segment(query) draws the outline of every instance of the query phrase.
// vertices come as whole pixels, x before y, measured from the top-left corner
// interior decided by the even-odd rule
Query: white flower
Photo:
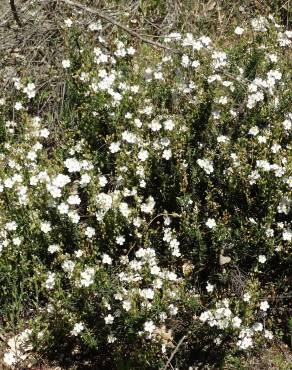
[[[67,68],[71,67],[69,66],[71,65],[70,60],[66,59],[62,61],[62,64],[63,68],[67,69]]]
[[[146,160],[148,157],[148,151],[143,149],[141,149],[138,154],[138,159],[142,161],[142,162]]]
[[[52,230],[51,226],[49,222],[42,222],[40,226],[41,231],[45,233],[46,234]]]
[[[75,158],[69,158],[65,160],[64,164],[66,168],[67,168],[70,173],[76,172],[80,172],[81,168],[81,163]]]
[[[75,251],[74,253],[76,257],[76,258],[80,258],[83,254],[83,251],[79,249],[80,250]]]
[[[168,160],[172,157],[172,153],[171,149],[165,149],[163,152],[162,157],[167,160]]]
[[[234,32],[235,34],[240,36],[241,35],[243,34],[244,30],[244,29],[238,26],[238,27],[235,28]]]
[[[128,204],[125,202],[121,202],[119,206],[119,210],[124,217],[127,218],[128,218],[131,212],[131,210],[129,208]]]
[[[55,284],[55,273],[49,272],[47,276],[47,278],[45,282],[45,285],[48,290],[50,290],[54,288]]]
[[[19,110],[23,109],[23,106],[21,102],[16,102],[14,106],[15,110],[19,111]]]
[[[110,314],[108,315],[104,318],[105,324],[112,324],[114,321],[114,316],[113,316]]]
[[[284,241],[289,241],[289,243],[292,239],[292,230],[290,229],[285,229],[283,232],[282,237]]]
[[[90,183],[91,177],[87,174],[83,174],[81,177],[80,181],[80,185],[84,186]]]
[[[83,323],[81,322],[77,323],[76,323],[71,331],[71,335],[76,336],[81,332],[83,331],[85,327]]]
[[[108,343],[114,343],[115,342],[117,338],[114,336],[110,334],[109,336],[108,334],[108,338],[106,339],[108,339]]]
[[[154,119],[155,120],[152,120],[150,124],[147,126],[154,132],[156,132],[160,130],[162,126],[158,120]]]
[[[73,272],[75,267],[75,262],[71,260],[67,259],[69,260],[65,260],[62,264],[62,267],[64,271],[70,275],[72,275]]]
[[[228,102],[228,98],[226,96],[222,96],[218,99],[218,103],[224,105],[226,105]]]
[[[12,241],[15,246],[19,246],[21,243],[21,239],[18,237],[14,238],[13,237]]]
[[[170,140],[166,137],[164,137],[160,139],[160,144],[164,147],[168,147],[170,144]]]
[[[174,121],[170,119],[168,120],[167,120],[163,123],[165,130],[172,131],[175,126],[174,122],[172,122]]]
[[[30,99],[34,97],[35,97],[36,94],[35,89],[35,84],[33,83],[28,83],[26,87],[24,87],[23,91],[26,95],[27,93],[28,98]]]
[[[292,125],[292,121],[289,119],[285,119],[287,120],[284,120],[282,124],[283,124],[284,129],[287,131],[291,130]]]
[[[13,78],[15,88],[18,90],[20,90],[22,86],[21,81],[20,83],[20,78],[16,77]]]
[[[67,200],[68,204],[71,205],[79,205],[81,202],[81,200],[79,196],[77,195],[70,195]]]
[[[273,339],[273,335],[271,331],[267,330],[265,330],[264,333],[265,338],[270,339],[270,340]]]
[[[188,56],[187,55],[183,55],[182,57],[181,64],[183,67],[187,67],[190,63],[190,60]]]
[[[212,55],[213,62],[212,63],[214,69],[218,69],[218,68],[226,66],[227,62],[227,56],[225,52],[218,51],[214,51]]]
[[[105,264],[111,265],[112,263],[112,259],[109,255],[105,254],[103,254],[102,259],[102,263]]]
[[[116,239],[116,243],[119,245],[123,245],[125,242],[125,237],[121,235],[119,236],[117,236]]]
[[[211,218],[208,218],[208,219],[205,224],[206,224],[207,227],[211,229],[214,229],[212,228],[216,227],[216,223],[215,219]]]
[[[28,152],[27,155],[27,159],[29,159],[31,161],[35,161],[37,157],[37,153],[34,151],[32,150]]]
[[[122,305],[126,312],[127,311],[128,312],[131,308],[131,302],[127,300],[125,301],[123,301],[123,305]]]
[[[264,160],[256,160],[256,165],[257,167],[262,169],[264,171],[270,171],[271,169],[271,165],[268,161]]]
[[[277,62],[278,58],[276,54],[269,54],[268,57],[270,60],[270,61],[274,63]]]
[[[95,231],[94,228],[90,227],[87,227],[85,231],[85,235],[90,239],[95,235]]]
[[[236,316],[232,318],[232,324],[234,328],[239,328],[241,326],[242,320],[237,316]]]
[[[172,304],[171,303],[168,307],[170,315],[175,316],[177,314],[178,310],[178,308]]]
[[[151,274],[155,275],[159,275],[161,270],[160,269],[157,265],[153,266],[152,266],[150,270]]]
[[[115,153],[117,153],[120,149],[120,142],[114,142],[110,144],[109,148],[110,152],[114,154]]]
[[[249,131],[248,133],[251,135],[256,136],[259,132],[259,128],[257,126],[253,126]]]
[[[99,185],[102,187],[104,187],[108,182],[105,176],[100,176],[99,179]]]
[[[48,138],[48,137],[50,133],[50,131],[46,128],[42,129],[40,131],[40,137],[47,138]]]
[[[229,139],[227,136],[223,135],[219,135],[217,138],[217,142],[220,143],[226,143]]]
[[[15,365],[18,361],[18,358],[16,354],[11,350],[6,352],[5,352],[3,357],[3,361],[7,366],[11,366]]]
[[[210,313],[209,311],[205,311],[201,313],[200,318],[199,316],[200,321],[205,322],[210,318]]]
[[[262,301],[260,304],[260,309],[263,311],[268,311],[266,310],[270,307],[268,302],[266,301]]]
[[[270,70],[267,74],[268,82],[269,82],[273,85],[275,84],[275,80],[281,80],[282,76],[282,73],[277,70]]]
[[[81,272],[80,277],[80,286],[87,287],[92,284],[94,283],[94,278],[95,272],[94,268],[90,267],[88,267],[83,271]]]
[[[252,347],[253,344],[252,339],[250,336],[245,336],[237,342],[238,347],[241,349],[246,349],[250,347]]]
[[[90,31],[97,31],[102,29],[102,24],[101,26],[100,20],[99,22],[91,23],[90,23],[88,27]]]
[[[61,174],[59,174],[52,180],[52,184],[57,187],[60,188],[62,188],[69,183],[70,183],[71,180],[70,180],[69,176]]]
[[[260,263],[264,264],[267,260],[266,256],[264,255],[259,255],[258,260]]]
[[[200,62],[197,60],[193,60],[191,64],[192,67],[196,68],[200,66]]]
[[[66,204],[62,202],[57,208],[60,214],[68,214],[69,210],[69,206]]]
[[[208,174],[212,173],[214,171],[213,162],[209,160],[205,159],[198,159],[197,162],[198,165]]]
[[[208,293],[212,293],[214,289],[214,285],[213,285],[208,282],[207,283],[206,289]]]
[[[57,252],[60,251],[60,246],[55,244],[51,245],[49,245],[48,250],[48,252],[52,254]]]
[[[251,20],[251,24],[254,30],[258,32],[265,32],[267,31],[266,24],[267,26],[267,21],[265,17],[261,16],[254,18]]]
[[[157,80],[163,80],[163,75],[161,71],[157,72],[154,72],[154,78]]]
[[[15,221],[10,221],[12,222],[7,222],[5,226],[5,228],[9,231],[15,231],[17,229],[17,225]]]
[[[137,128],[141,128],[142,126],[142,124],[141,120],[136,118],[135,120],[134,118],[134,122]]]
[[[177,281],[178,278],[176,273],[172,272],[168,272],[167,277],[169,281]]]
[[[283,213],[287,215],[289,213],[292,203],[291,199],[285,196],[285,197],[282,198],[277,208],[278,213]]]
[[[273,237],[274,235],[274,230],[270,228],[266,229],[265,233],[267,237]]]
[[[133,47],[129,47],[128,49],[127,47],[127,53],[130,55],[134,55],[136,51]]]
[[[265,136],[261,135],[257,137],[258,142],[261,143],[266,143],[267,142],[267,138]]]
[[[243,301],[245,302],[249,302],[251,298],[251,295],[248,293],[244,293],[243,297]]]
[[[146,321],[144,324],[144,331],[150,333],[150,334],[153,333],[156,327],[151,319],[150,321]]]
[[[153,197],[151,195],[147,200],[146,202],[141,204],[141,212],[143,212],[147,214],[152,214],[155,206],[155,201]]]
[[[150,288],[146,288],[148,289],[143,289],[140,293],[141,297],[145,298],[146,299],[152,300],[154,297],[154,291]]]
[[[255,331],[262,331],[263,329],[263,324],[259,322],[257,322],[253,325],[252,329]]]
[[[71,19],[69,18],[67,18],[64,22],[67,27],[70,28],[71,27],[73,23]]]

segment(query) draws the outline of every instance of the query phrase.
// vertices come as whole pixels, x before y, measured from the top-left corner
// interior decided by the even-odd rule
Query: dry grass
[[[226,370],[274,370],[291,370],[292,366],[292,355],[291,351],[288,346],[280,342],[276,341],[273,345],[260,353],[256,356],[250,356],[246,361],[241,358],[227,364],[224,368]]]

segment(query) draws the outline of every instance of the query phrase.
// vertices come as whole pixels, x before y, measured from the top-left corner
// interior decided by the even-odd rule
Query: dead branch
[[[10,5],[13,16],[18,26],[21,27],[22,25],[22,24],[18,15],[14,0],[10,0]]]
[[[62,2],[67,4],[68,5],[85,10],[87,12],[98,15],[101,18],[123,30],[129,34],[141,40],[142,41],[158,48],[160,48],[173,52],[179,52],[160,43],[156,42],[141,35],[135,31],[129,28],[123,24],[117,21],[106,14],[98,10],[90,8],[81,4],[80,3],[69,0],[59,0]]]

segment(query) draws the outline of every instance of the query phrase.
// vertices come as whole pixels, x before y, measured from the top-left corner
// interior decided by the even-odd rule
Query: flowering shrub
[[[215,44],[209,36],[173,33],[164,38],[165,48],[155,49],[145,43],[135,45],[133,38],[104,30],[101,22],[92,23],[86,29],[70,19],[65,20],[68,46],[67,53],[59,63],[63,70],[67,89],[58,123],[49,113],[38,111],[38,82],[27,75],[14,79],[15,92],[1,98],[0,237],[1,307],[5,330],[15,332],[14,344],[7,347],[3,363],[12,367],[34,361],[44,354],[66,366],[72,361],[92,363],[99,368],[140,369],[161,369],[173,353],[173,363],[185,370],[203,359],[219,366],[226,355],[251,351],[268,342],[280,330],[273,318],[276,296],[287,294],[292,233],[290,220],[291,210],[291,92],[289,60],[292,33],[283,29],[273,18],[258,17],[252,20],[248,28],[237,27],[227,46]]]

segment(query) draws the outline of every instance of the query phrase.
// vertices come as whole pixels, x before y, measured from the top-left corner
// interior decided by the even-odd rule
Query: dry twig
[[[186,335],[182,337],[175,348],[172,352],[163,370],[167,370],[168,366],[172,363],[171,362],[175,355],[178,351],[180,347],[183,343],[187,337]]]

